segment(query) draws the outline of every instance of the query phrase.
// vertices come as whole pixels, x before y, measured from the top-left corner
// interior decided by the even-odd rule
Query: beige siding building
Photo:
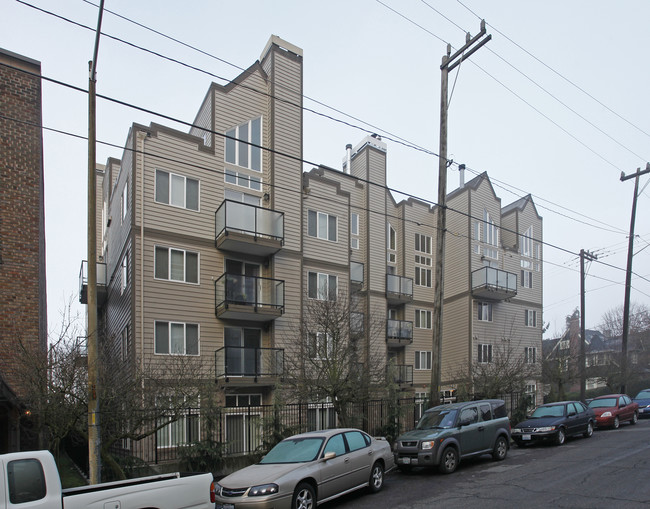
[[[100,172],[102,217],[98,232],[105,275],[100,293],[100,317],[108,336],[124,360],[138,364],[167,361],[172,354],[200,357],[216,381],[225,407],[268,403],[285,370],[284,354],[296,336],[308,301],[333,291],[341,298],[353,298],[358,320],[380,322],[380,337],[367,335],[365,347],[384,363],[391,361],[398,367],[394,378],[407,396],[428,393],[433,360],[432,333],[435,207],[414,199],[397,203],[386,187],[386,144],[376,135],[366,137],[355,147],[347,146],[342,170],[321,167],[302,172],[302,50],[273,36],[258,61],[227,86],[211,85],[188,134],[156,124],[131,126],[121,161],[110,159]],[[450,194],[449,206],[463,212],[450,215],[447,247],[443,366],[476,360],[478,345],[493,344],[508,326],[519,347],[537,348],[541,355],[541,221],[529,196],[503,209],[485,174]],[[477,307],[483,303],[492,307],[492,321],[485,323],[477,318]],[[494,275],[511,273],[511,287],[489,286]],[[521,237],[531,227],[535,241],[527,251]],[[519,284],[520,270],[532,282],[530,289]],[[532,311],[533,327],[524,324],[524,311]],[[446,378],[444,388],[453,389],[453,377]],[[482,275],[489,281],[479,288],[477,281]],[[498,234],[505,224],[509,232]]]

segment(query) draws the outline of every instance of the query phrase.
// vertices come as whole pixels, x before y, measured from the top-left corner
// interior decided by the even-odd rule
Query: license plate
[[[216,509],[235,509],[235,508],[234,504],[227,503],[225,504],[217,504]]]
[[[402,464],[410,464],[411,462],[411,458],[405,457],[406,458],[401,458],[401,460],[400,460]]]
[[[526,435],[522,435],[522,440],[531,440],[531,435],[529,434],[524,434]]]

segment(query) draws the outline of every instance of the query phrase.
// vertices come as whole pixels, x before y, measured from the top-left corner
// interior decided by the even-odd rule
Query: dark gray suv
[[[442,473],[448,474],[455,470],[462,459],[490,453],[495,460],[502,460],[506,458],[510,443],[510,424],[503,400],[482,400],[469,402],[456,403],[434,407],[425,412],[414,430],[405,433],[398,437],[394,445],[394,460],[400,470],[406,471],[415,466],[437,466]]]

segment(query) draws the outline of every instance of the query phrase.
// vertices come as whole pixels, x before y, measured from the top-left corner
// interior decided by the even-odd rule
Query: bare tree
[[[350,404],[364,401],[373,395],[384,394],[386,387],[385,324],[374,317],[360,313],[353,300],[340,295],[323,300],[306,298],[302,322],[294,327],[292,337],[286,338],[285,361],[286,382],[291,397],[296,400],[315,402],[326,401],[332,405],[342,425],[349,425],[351,420],[348,410]]]

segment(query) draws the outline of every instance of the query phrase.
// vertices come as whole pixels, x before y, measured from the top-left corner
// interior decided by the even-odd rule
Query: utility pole
[[[443,320],[442,321],[444,290],[444,257],[445,249],[447,169],[451,162],[447,158],[447,125],[449,100],[448,95],[448,73],[459,65],[491,39],[491,34],[484,38],[486,34],[485,20],[481,20],[480,33],[473,37],[467,32],[465,45],[451,56],[451,45],[447,44],[447,53],[442,57],[441,72],[440,131],[439,152],[438,207],[436,239],[436,261],[434,278],[435,282],[432,330],[432,350],[433,360],[431,374],[431,381],[429,406],[439,405],[441,380],[441,363]]]
[[[580,353],[579,357],[580,369],[580,401],[585,402],[586,396],[586,357],[585,352],[586,346],[585,317],[585,260],[590,261],[596,260],[597,256],[585,250],[581,249],[580,254],[580,267],[581,281],[580,285],[581,299],[580,324]]]
[[[101,482],[101,472],[100,451],[101,441],[99,423],[98,347],[97,324],[97,264],[96,231],[96,69],[102,18],[103,14],[104,0],[100,2],[93,58],[89,65],[89,90],[88,99],[89,103],[88,120],[88,207],[87,232],[88,241],[87,318],[87,351],[88,373],[88,429],[89,471],[91,484],[97,484]]]
[[[647,162],[645,171],[641,171],[639,167],[635,174],[627,176],[622,171],[620,180],[625,181],[635,177],[635,184],[632,208],[628,248],[625,290],[623,317],[622,346],[622,350],[621,369],[622,379],[620,392],[625,394],[627,381],[627,361],[629,325],[631,282],[633,255],[634,236],[636,208],[638,194],[639,176],[650,173],[650,163]]]

